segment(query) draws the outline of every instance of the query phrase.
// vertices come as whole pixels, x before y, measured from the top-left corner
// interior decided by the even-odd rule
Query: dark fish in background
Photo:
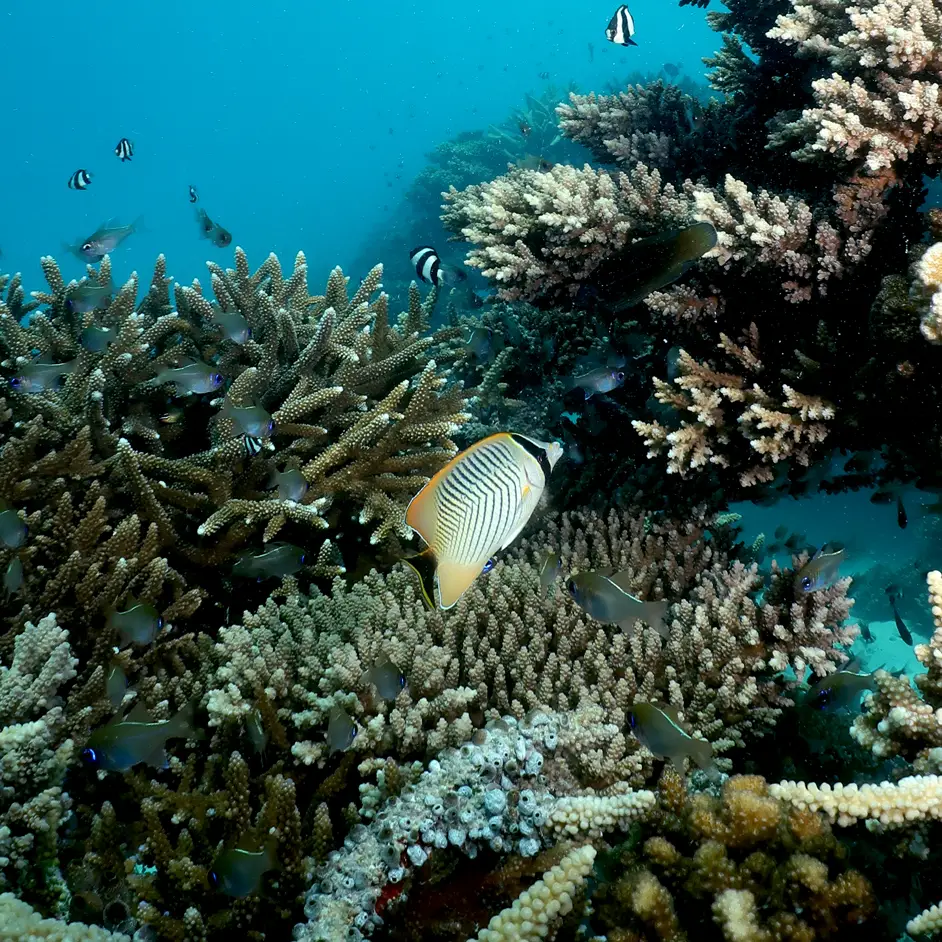
[[[259,553],[245,553],[233,565],[232,574],[241,577],[255,578],[260,581],[270,578],[280,578],[297,573],[304,566],[305,554],[304,549],[289,543],[278,543]]]
[[[636,31],[632,15],[628,9],[627,5],[620,5],[611,19],[605,31],[606,38],[612,43],[627,46],[637,46],[632,37]]]
[[[81,190],[85,190],[91,182],[92,174],[84,169],[79,169],[70,176],[68,183],[69,189]]]
[[[595,393],[603,394],[611,392],[623,384],[626,375],[623,371],[606,367],[601,367],[585,374],[573,377],[569,381],[569,389],[581,388],[584,393],[584,399],[589,401]]]
[[[906,529],[908,523],[908,519],[905,508],[903,504],[901,496],[897,496],[897,516],[898,526],[902,529]]]
[[[826,545],[819,550],[815,554],[802,568],[795,576],[795,587],[801,591],[806,593],[828,588],[836,582],[839,577],[839,566],[844,558],[844,548],[834,549]]]
[[[712,746],[709,742],[692,737],[679,725],[677,707],[665,705],[662,710],[650,703],[636,701],[629,710],[629,723],[632,733],[655,757],[668,760],[680,775],[684,775],[684,759],[689,757],[714,781],[720,777],[713,760]]]
[[[108,665],[105,682],[105,691],[114,709],[118,709],[121,705],[128,687],[128,679],[122,662],[115,657]]]
[[[875,452],[859,452],[850,457],[844,465],[844,470],[850,473],[863,473],[869,471],[874,461],[875,456]]]
[[[356,724],[349,716],[343,708],[338,705],[334,705],[330,712],[327,733],[327,740],[330,747],[329,754],[346,751],[352,744],[358,732]]]
[[[613,311],[617,313],[638,303],[649,294],[675,282],[687,272],[697,260],[717,244],[717,233],[709,222],[699,222],[683,229],[673,230],[643,239],[625,247],[622,257],[624,266],[627,272],[626,280],[636,286],[614,306]]]
[[[503,336],[489,328],[483,327],[476,327],[470,334],[465,344],[466,351],[477,360],[485,364],[490,364],[505,347]]]
[[[677,76],[680,72],[680,68],[678,65],[668,62],[663,65],[663,70],[669,77],[673,78]]]
[[[291,469],[281,472],[273,472],[270,482],[270,486],[277,489],[279,499],[284,500],[300,501],[304,496],[308,488],[308,484],[299,469]]]
[[[184,414],[184,410],[179,407],[173,407],[159,416],[159,421],[164,424],[173,425],[180,421]]]
[[[886,593],[890,601],[897,629],[901,638],[906,644],[913,645],[913,638],[909,630],[903,621],[898,611],[897,602],[901,596],[901,592],[898,586],[894,585],[886,586]]]
[[[189,203],[195,203],[199,200],[197,189],[192,184],[188,186]]]
[[[88,237],[75,245],[66,247],[74,254],[84,261],[96,262],[100,260],[122,244],[124,240],[134,233],[140,227],[140,218],[126,226],[113,226],[111,220],[103,224],[93,233]]]
[[[203,209],[197,209],[196,215],[202,236],[208,239],[216,246],[221,248],[229,245],[232,241],[232,236],[230,232],[223,227],[213,221]]]
[[[23,565],[19,556],[13,556],[10,561],[4,573],[3,580],[3,586],[8,598],[18,592],[23,585],[24,575]]]
[[[76,369],[77,359],[61,363],[53,363],[47,362],[41,357],[24,367],[18,375],[10,379],[10,386],[19,392],[34,393],[59,389],[62,384],[61,377],[70,374]]]
[[[577,605],[598,621],[609,624],[616,624],[630,634],[640,619],[655,629],[663,638],[670,639],[670,629],[666,619],[669,604],[666,600],[652,601],[643,601],[630,594],[620,583],[627,573],[616,573],[609,576],[599,572],[587,571],[571,575],[567,583],[568,591]]]
[[[185,708],[169,720],[156,721],[142,703],[138,703],[125,719],[116,718],[106,725],[93,731],[81,753],[82,761],[95,768],[123,772],[144,761],[157,768],[164,768],[168,765],[164,746],[170,738],[203,738],[203,733],[194,729],[192,708]]]
[[[459,268],[442,263],[438,254],[432,246],[420,246],[413,249],[410,253],[410,260],[414,267],[417,275],[423,282],[432,284],[437,287],[444,285],[453,285],[468,278],[466,273]]]
[[[113,284],[101,286],[85,280],[73,287],[67,288],[66,307],[71,313],[89,313],[105,306],[107,301],[111,297],[113,290]]]
[[[860,627],[861,631],[861,635],[866,643],[870,644],[875,640],[867,622],[861,622]]]
[[[7,507],[0,503],[0,541],[9,548],[16,549],[23,545],[28,531],[27,525],[20,516],[17,510]]]
[[[134,151],[132,142],[125,137],[122,137],[116,146],[114,152],[121,162],[130,161],[133,156]]]
[[[842,670],[815,679],[810,685],[805,698],[805,704],[815,709],[835,711],[854,706],[862,691],[874,689],[874,673],[859,673],[860,661],[855,659]]]
[[[163,620],[159,615],[155,607],[149,603],[138,603],[124,611],[113,610],[108,614],[107,625],[118,633],[121,648],[131,644],[144,645],[152,643],[163,624]]]
[[[243,407],[234,405],[230,399],[226,397],[218,414],[220,417],[231,421],[240,434],[244,434],[256,438],[265,438],[271,436],[274,430],[275,424],[270,413],[260,406],[249,406]]]
[[[542,157],[536,155],[528,154],[516,162],[516,166],[520,169],[543,172],[547,172],[553,169],[554,164]]]
[[[538,74],[538,77],[542,80],[548,80],[551,74],[547,71],[543,71]]]
[[[529,123],[524,119],[520,119],[518,126],[522,136],[527,137],[531,134],[532,129]]]
[[[781,525],[776,528],[774,534],[776,541],[783,541],[789,531],[785,525]]]
[[[267,872],[278,868],[278,862],[275,856],[273,843],[261,850],[255,850],[236,848],[225,850],[216,858],[208,876],[209,881],[213,888],[226,895],[235,898],[243,898],[257,893],[261,886],[262,877]]]
[[[385,653],[381,653],[374,662],[366,675],[368,680],[372,683],[381,697],[386,700],[395,700],[400,692],[407,686],[407,679],[400,669]]]

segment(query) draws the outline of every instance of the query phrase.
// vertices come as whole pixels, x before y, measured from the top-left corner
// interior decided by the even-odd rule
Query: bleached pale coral
[[[875,690],[864,702],[864,710],[854,721],[850,733],[859,743],[880,758],[901,754],[912,761],[917,772],[942,773],[942,572],[932,571],[927,574],[929,604],[936,628],[928,643],[915,646],[915,656],[927,668],[926,673],[915,676],[915,690],[906,675],[892,675],[883,670],[875,673]]]
[[[909,935],[928,935],[942,931],[942,903],[936,903],[923,911],[907,923],[906,930]]]
[[[581,284],[607,259],[619,253],[634,236],[649,234],[652,224],[663,227],[670,219],[679,224],[688,217],[688,202],[669,185],[663,186],[658,172],[639,164],[629,173],[611,174],[591,168],[557,165],[548,171],[514,170],[496,180],[448,192],[442,218],[446,226],[472,244],[467,263],[498,283],[500,296],[506,300],[575,295]]]
[[[0,890],[20,889],[29,900],[49,906],[58,895],[61,879],[57,869],[58,829],[70,811],[71,799],[63,789],[66,771],[73,754],[73,742],[68,737],[64,710],[58,695],[59,689],[75,677],[76,659],[72,656],[67,631],[58,626],[54,613],[34,624],[28,623],[15,639],[12,664],[0,667]]]
[[[942,242],[935,242],[927,248],[913,268],[914,280],[911,293],[924,307],[924,312],[921,320],[920,329],[926,340],[934,344],[942,344]]]
[[[860,820],[872,820],[888,827],[898,827],[924,820],[936,820],[942,817],[942,775],[907,776],[896,783],[833,785],[788,781],[769,786],[770,794],[774,797],[812,811],[821,811],[840,826],[849,826]]]
[[[511,906],[492,918],[487,927],[481,930],[475,938],[476,942],[538,942],[546,937],[548,931],[558,917],[567,915],[573,908],[573,898],[592,870],[596,854],[595,849],[589,844],[568,853],[560,863],[544,874],[542,878],[522,893]]]
[[[748,380],[761,372],[762,364],[758,357],[758,335],[753,326],[751,336],[740,346],[722,334],[718,347],[742,367],[745,374],[719,372],[708,364],[699,363],[681,349],[673,384],[654,378],[655,399],[680,413],[679,427],[669,428],[656,421],[632,420],[632,425],[643,439],[650,458],[666,452],[668,473],[684,474],[712,465],[724,468],[736,466],[741,486],[747,487],[773,479],[772,465],[787,459],[807,468],[813,458],[815,447],[825,439],[837,411],[832,404],[783,384],[781,401],[768,394],[756,383]],[[751,451],[743,451],[744,442]]]
[[[714,918],[722,928],[727,942],[768,942],[771,938],[767,930],[760,928],[756,911],[756,902],[754,894],[748,890],[727,889],[717,895],[713,904]]]
[[[25,902],[18,899],[11,893],[0,893],[0,938],[5,942],[131,942],[131,937],[122,933],[109,931],[99,926],[75,922],[66,923],[55,919],[44,918]]]
[[[869,172],[878,173],[918,152],[931,164],[942,159],[942,108],[939,101],[942,60],[939,51],[942,38],[942,21],[934,0],[863,0],[850,6],[825,0],[795,0],[791,13],[781,15],[768,36],[796,46],[801,55],[826,58],[837,71],[812,83],[816,107],[805,109],[800,118],[772,136],[773,145],[789,146],[796,138],[807,142],[793,153],[800,159],[813,160],[824,154],[838,154],[849,160],[861,159]]]

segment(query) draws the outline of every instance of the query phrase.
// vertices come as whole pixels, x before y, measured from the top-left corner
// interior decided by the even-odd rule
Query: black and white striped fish
[[[259,454],[263,450],[264,445],[261,439],[257,437],[244,434],[240,440],[247,457],[253,457]]]
[[[133,156],[134,151],[132,142],[129,139],[122,137],[116,146],[114,152],[119,159],[123,162],[130,161]]]
[[[453,285],[466,279],[467,275],[462,269],[442,263],[435,249],[430,246],[420,246],[410,251],[410,260],[415,267],[416,273],[421,280],[437,287],[444,285]]]
[[[69,189],[81,190],[85,190],[90,183],[93,175],[84,169],[79,169],[69,178],[68,185]]]
[[[188,188],[189,192],[189,202],[194,203],[198,202],[198,193],[195,187],[191,184]]]
[[[637,46],[632,37],[636,31],[632,15],[625,4],[619,6],[609,23],[605,31],[606,38],[613,43],[625,46]]]
[[[493,554],[511,544],[525,526],[539,502],[551,472],[563,449],[559,442],[545,443],[514,433],[498,433],[485,438],[459,454],[435,475],[409,503],[405,522],[426,541],[427,547],[422,553],[406,561],[420,577],[423,594],[428,605],[444,609],[451,608],[486,568]]]

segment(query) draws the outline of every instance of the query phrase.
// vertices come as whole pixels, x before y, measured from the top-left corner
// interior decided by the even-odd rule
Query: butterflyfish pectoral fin
[[[417,574],[424,603],[431,609],[436,608],[435,589],[437,562],[434,554],[430,548],[426,548],[423,552],[415,556],[406,558],[402,560]]]
[[[441,609],[447,609],[452,608],[472,584],[480,573],[487,559],[469,564],[465,564],[444,560],[439,561],[437,569],[437,580]]]

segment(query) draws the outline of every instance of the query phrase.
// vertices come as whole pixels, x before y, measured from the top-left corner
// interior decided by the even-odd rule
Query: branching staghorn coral
[[[613,849],[603,871],[608,877],[591,896],[591,929],[610,939],[714,939],[729,942],[770,942],[775,939],[855,938],[877,909],[873,889],[865,876],[842,863],[845,853],[822,816],[794,808],[770,795],[762,777],[736,775],[725,783],[720,796],[688,795],[679,780],[667,769],[658,787],[658,812],[636,825],[631,840]]]
[[[100,624],[107,609],[133,598],[155,605],[167,623],[192,615],[205,592],[193,584],[193,568],[227,565],[254,542],[287,536],[304,545],[313,574],[329,576],[343,569],[335,545],[341,533],[358,542],[345,522],[355,516],[377,543],[396,533],[404,537],[403,509],[417,488],[456,452],[450,436],[465,417],[463,392],[428,355],[435,338],[426,334],[434,293],[424,304],[414,288],[408,311],[391,323],[378,265],[351,296],[339,268],[331,274],[324,296],[309,296],[303,254],[287,277],[273,255],[253,274],[239,249],[234,270],[210,266],[216,310],[198,284],[173,287],[177,311],[170,308],[165,260],[158,259],[150,289],[137,305],[138,279],[134,274],[103,310],[79,315],[69,303],[80,286],[65,284],[53,259],[42,261],[49,287],[34,298],[47,309],[32,311],[28,327],[18,323],[25,307],[21,289],[12,283],[0,314],[0,353],[5,374],[18,382],[4,393],[3,444],[0,448],[0,499],[23,516],[29,532],[22,546],[2,550],[4,567],[16,556],[24,574],[12,625],[53,610],[76,612],[75,628]],[[161,385],[153,374],[190,361],[216,378],[218,401],[188,397],[192,381],[164,374],[175,386]],[[251,440],[220,408],[223,398],[231,408],[262,407],[275,424]],[[44,367],[30,357],[32,349],[65,366],[61,389],[20,382]],[[307,490],[295,501],[270,491],[273,473],[294,468],[302,473]],[[236,342],[214,322],[220,310],[251,328],[251,338]],[[79,339],[93,326],[114,331],[112,340],[97,351]],[[97,271],[89,267],[90,284],[111,282],[107,256]]]
[[[740,347],[722,333],[719,347],[746,375],[719,372],[709,365],[698,363],[681,349],[673,384],[654,378],[656,400],[679,413],[679,427],[672,430],[659,422],[631,421],[634,428],[643,438],[650,458],[666,452],[668,473],[684,474],[712,465],[734,469],[743,488],[773,480],[773,465],[790,458],[805,468],[811,463],[814,447],[826,438],[836,411],[833,405],[784,385],[781,402],[768,394],[757,384],[764,366],[758,357],[758,335],[754,324],[750,335]],[[687,420],[688,413],[694,416],[694,421]],[[752,452],[742,450],[745,444]]]

